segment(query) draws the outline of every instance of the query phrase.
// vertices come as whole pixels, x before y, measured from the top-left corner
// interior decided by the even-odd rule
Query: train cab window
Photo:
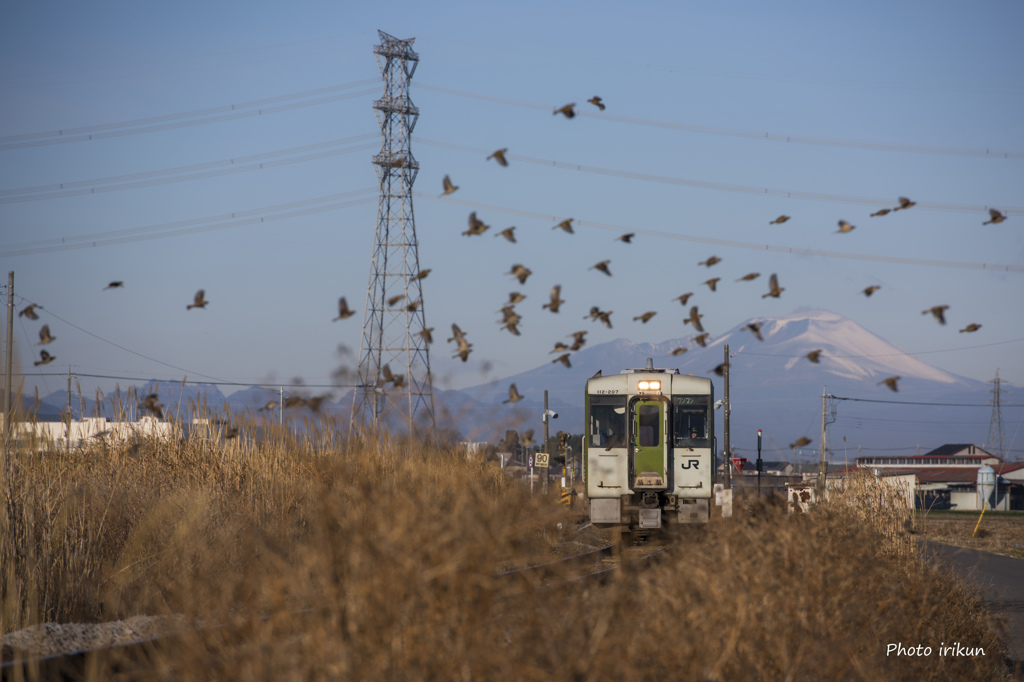
[[[593,395],[589,397],[590,405],[589,442],[592,447],[601,447],[606,449],[626,447],[626,395]]]
[[[708,447],[709,436],[708,431],[708,415],[709,405],[708,396],[700,395],[673,396],[674,410],[674,434],[675,446],[696,447]]]
[[[661,409],[659,405],[641,405],[637,408],[638,430],[637,436],[639,447],[656,447],[660,445],[660,419]]]

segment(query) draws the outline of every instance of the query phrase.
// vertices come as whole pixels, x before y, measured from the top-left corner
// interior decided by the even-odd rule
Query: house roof
[[[922,455],[913,455],[907,459],[920,459],[938,457],[950,457],[963,453],[973,447],[975,452],[966,456],[996,457],[981,448],[971,443],[965,444],[945,444]]]

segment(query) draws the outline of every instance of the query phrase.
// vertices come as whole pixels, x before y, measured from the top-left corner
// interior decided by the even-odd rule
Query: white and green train
[[[587,382],[585,403],[584,478],[591,522],[597,526],[614,527],[637,532],[708,522],[716,461],[716,441],[714,437],[714,389],[710,379],[689,374],[681,375],[676,369],[656,369],[649,358],[646,369],[627,369],[616,375],[591,377]]]

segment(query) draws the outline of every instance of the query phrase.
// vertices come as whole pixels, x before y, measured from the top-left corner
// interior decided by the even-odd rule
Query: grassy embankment
[[[972,511],[933,510],[928,512],[918,512],[916,519],[916,527],[923,538],[956,546],[982,550],[1024,559],[1024,515],[1020,512],[998,512],[986,511],[982,518],[980,512]]]
[[[469,461],[455,450],[390,437],[346,438],[325,422],[304,439],[277,432],[258,448],[242,439],[102,445],[74,453],[10,451],[3,472],[0,518],[0,633],[37,623],[115,620],[138,614],[184,614],[227,627],[203,629],[153,653],[142,674],[155,679],[421,679],[736,680],[740,679],[897,680],[998,679],[1003,650],[982,607],[960,586],[920,564],[903,529],[906,511],[862,503],[875,493],[864,483],[841,502],[800,517],[763,507],[685,538],[671,558],[640,569],[627,569],[603,585],[554,590],[496,580],[495,568],[514,557],[543,555],[570,532],[566,510],[507,479],[491,464]],[[911,646],[958,642],[986,650],[984,658],[886,656],[887,644]],[[96,661],[95,679],[107,679],[113,660]]]

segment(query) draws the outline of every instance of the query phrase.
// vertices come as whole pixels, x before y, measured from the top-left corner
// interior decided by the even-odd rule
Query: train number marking
[[[688,459],[685,463],[681,463],[680,467],[684,470],[687,470],[691,468],[695,469],[699,469],[699,460],[695,459]]]
[[[596,394],[616,394],[619,392],[618,389],[601,389],[596,391]]]

